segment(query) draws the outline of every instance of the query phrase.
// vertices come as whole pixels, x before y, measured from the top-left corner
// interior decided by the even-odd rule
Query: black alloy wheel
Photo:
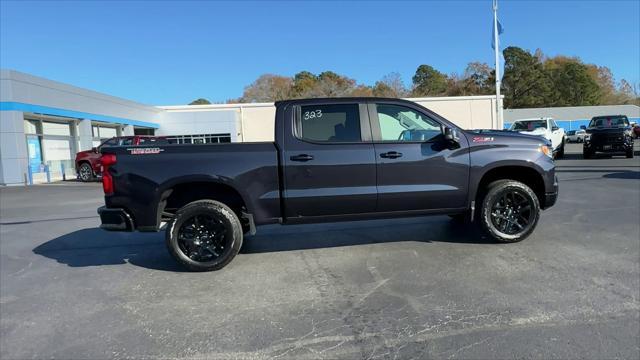
[[[485,232],[498,242],[510,243],[520,241],[528,237],[534,231],[540,216],[540,203],[536,194],[530,187],[523,183],[515,180],[504,179],[491,182],[481,196],[479,202],[481,204],[479,220]]]
[[[504,234],[515,236],[524,233],[528,231],[535,216],[532,207],[532,203],[526,194],[516,189],[505,189],[494,200],[491,210],[491,221],[497,230]]]
[[[228,264],[237,254],[242,246],[243,238],[242,225],[237,215],[225,204],[212,200],[198,200],[184,206],[178,210],[167,226],[166,235],[166,243],[170,253],[177,261],[190,270],[195,271],[204,271],[219,270]]]
[[[192,260],[199,262],[210,262],[222,256],[225,250],[229,248],[230,243],[226,228],[222,221],[213,217],[209,214],[197,214],[185,220],[178,232],[178,244],[181,251]]]

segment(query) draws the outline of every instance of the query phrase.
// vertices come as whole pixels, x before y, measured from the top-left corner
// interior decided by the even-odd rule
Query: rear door
[[[337,101],[332,103],[311,101],[294,106],[291,112],[292,124],[287,124],[284,131],[291,131],[284,134],[285,146],[283,150],[285,213],[288,219],[307,217],[366,213],[376,211],[376,166],[366,103]]]
[[[444,140],[443,124],[417,106],[402,103],[384,102],[373,102],[368,105],[377,164],[378,211],[431,210],[466,207],[469,177],[469,161],[468,144],[464,136],[460,136],[459,145],[453,146]]]

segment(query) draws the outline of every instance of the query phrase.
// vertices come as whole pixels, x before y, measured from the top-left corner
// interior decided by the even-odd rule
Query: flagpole
[[[497,124],[495,124],[494,128],[498,128],[502,126],[503,122],[502,115],[502,102],[500,93],[501,81],[500,73],[499,50],[499,37],[498,26],[497,11],[498,7],[497,0],[493,0],[494,27],[494,33],[495,67],[495,73],[496,101],[496,114]]]

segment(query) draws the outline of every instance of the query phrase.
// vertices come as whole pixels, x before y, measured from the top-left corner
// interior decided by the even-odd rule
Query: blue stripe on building
[[[591,119],[571,120],[561,120],[555,119],[555,120],[559,127],[563,128],[567,131],[572,130],[578,130],[582,126],[587,127]],[[640,117],[628,117],[630,122],[640,123]],[[504,123],[504,129],[508,129],[512,123]]]
[[[159,128],[159,124],[149,122],[122,118],[104,115],[82,112],[71,110],[17,102],[0,102],[0,111],[18,111],[65,117],[73,118],[86,119],[111,123],[147,127],[156,129]]]

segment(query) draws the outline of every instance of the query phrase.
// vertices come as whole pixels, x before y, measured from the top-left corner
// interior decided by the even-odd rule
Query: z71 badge
[[[492,137],[487,137],[475,136],[477,137],[473,137],[472,142],[476,143],[487,142],[493,142],[494,140],[494,138]]]
[[[129,148],[128,151],[130,151],[131,155],[153,154],[158,154],[163,151],[164,151],[164,149],[158,148]]]

